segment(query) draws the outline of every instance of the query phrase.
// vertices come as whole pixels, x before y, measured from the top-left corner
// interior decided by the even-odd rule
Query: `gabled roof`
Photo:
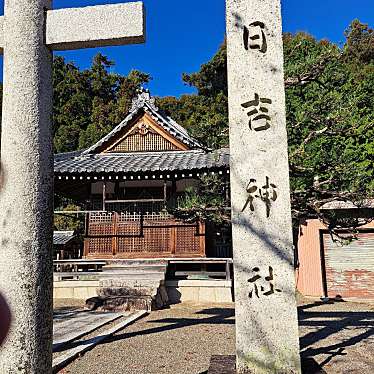
[[[83,152],[83,154],[90,154],[95,153],[100,149],[111,142],[131,121],[139,117],[144,113],[146,113],[152,117],[164,130],[191,149],[204,149],[203,145],[198,142],[197,140],[190,136],[186,130],[169,116],[159,110],[155,103],[155,99],[150,95],[149,90],[141,89],[135,99],[133,99],[132,106],[129,113],[124,120],[109,133],[93,145]]]
[[[110,173],[131,174],[153,172],[194,171],[217,170],[224,170],[229,168],[229,150],[225,148],[216,151],[208,152],[201,150],[178,151],[158,152],[128,153],[116,153],[103,154],[71,153],[56,155],[54,169],[56,174],[105,174]]]

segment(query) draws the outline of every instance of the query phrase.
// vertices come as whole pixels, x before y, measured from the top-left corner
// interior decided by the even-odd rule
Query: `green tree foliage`
[[[374,188],[373,172],[374,168],[374,110],[374,60],[373,56],[374,34],[370,28],[356,20],[352,22],[346,33],[347,40],[342,49],[325,40],[318,41],[309,35],[302,33],[295,35],[286,34],[284,38],[285,54],[287,121],[291,175],[291,184],[294,213],[304,214],[311,209],[318,210],[323,203],[333,199],[349,199],[355,201],[373,196]]]
[[[221,224],[229,221],[226,197],[226,192],[220,176],[214,175],[207,175],[199,178],[199,184],[195,187],[188,187],[183,194],[178,199],[177,204],[177,208],[170,210],[176,217],[193,219],[202,219]]]
[[[54,214],[54,230],[61,231],[74,231],[78,234],[83,234],[84,230],[84,215],[78,215],[68,213],[64,214]],[[70,212],[75,211],[79,211],[80,209],[79,207],[73,204],[68,204],[62,211]]]
[[[132,98],[137,90],[141,85],[149,82],[151,78],[148,74],[133,70],[127,76],[111,73],[110,68],[115,64],[100,53],[94,57],[92,65],[89,69],[81,71],[72,63],[66,63],[62,57],[55,57],[53,71],[54,105],[53,119],[54,129],[54,146],[56,152],[66,152],[85,148],[93,144],[106,134],[123,119],[130,107]]]
[[[356,200],[374,196],[374,113],[374,32],[369,26],[354,20],[345,32],[346,42],[340,47],[326,40],[319,41],[306,33],[284,34],[286,97],[293,212],[302,216],[318,209],[322,203],[336,198]],[[60,57],[54,59],[53,81],[54,91],[54,146],[56,152],[72,151],[90,146],[123,120],[129,109],[132,98],[139,87],[152,79],[148,74],[135,70],[124,76],[110,72],[114,64],[104,56],[98,53],[89,69],[81,71],[73,64]],[[196,88],[197,94],[158,98],[157,103],[160,108],[189,130],[191,134],[208,147],[216,149],[229,145],[228,126],[227,71],[226,45],[224,41],[215,56],[196,73],[183,75],[184,83]]]
[[[336,199],[348,199],[357,201],[374,195],[374,142],[373,115],[374,101],[373,89],[374,81],[374,34],[371,28],[355,19],[346,31],[346,44],[341,48],[326,40],[319,41],[306,33],[284,34],[287,122],[293,211],[295,216],[319,213],[319,207],[325,202]],[[159,100],[159,105],[189,129],[191,133],[208,146],[217,148],[228,144],[226,48],[224,43],[212,60],[202,66],[199,72],[189,75],[184,75],[184,81],[197,88],[197,95],[186,95],[178,99],[170,97]]]

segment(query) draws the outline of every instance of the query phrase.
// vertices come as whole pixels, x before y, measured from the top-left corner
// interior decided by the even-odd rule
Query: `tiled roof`
[[[56,245],[64,245],[66,244],[75,237],[74,232],[75,231],[54,231],[53,234],[53,244]]]
[[[350,209],[359,209],[357,208],[366,209],[373,209],[374,207],[374,199],[366,199],[366,200],[358,202],[355,203],[351,201],[347,201],[337,200],[326,203],[320,208],[323,210],[329,210]]]
[[[75,153],[59,154],[55,156],[55,164],[54,169],[56,174],[70,174],[125,173],[135,173],[173,171],[204,170],[215,169],[225,169],[229,167],[229,150],[225,148],[216,151],[208,152],[201,150],[136,153],[100,154]]]

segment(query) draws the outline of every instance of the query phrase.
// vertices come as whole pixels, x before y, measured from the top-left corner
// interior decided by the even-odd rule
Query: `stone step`
[[[101,278],[99,282],[99,287],[129,287],[136,288],[153,287],[157,287],[164,284],[165,283],[163,279],[159,280],[153,279],[147,279],[143,280],[139,279],[125,279],[118,277],[110,277],[106,278]]]
[[[161,265],[166,266],[168,265],[168,261],[164,260],[146,259],[125,259],[121,260],[107,260],[107,265],[105,266],[135,266],[135,265],[139,266],[156,265]]]
[[[156,294],[157,294],[158,286],[156,285],[153,287],[141,287],[137,288],[129,287],[113,287],[107,288],[103,287],[99,289],[97,293],[99,297],[135,297],[152,296]]]
[[[110,274],[103,273],[100,278],[104,280],[105,279],[119,279],[122,281],[127,279],[130,280],[136,280],[140,281],[147,280],[163,280],[165,277],[164,273],[147,273],[143,272],[135,273],[125,273],[120,272],[116,273]]]
[[[118,272],[156,272],[165,273],[167,269],[167,266],[153,265],[139,265],[113,266],[109,265],[111,266],[104,266],[102,270],[104,271],[102,272],[111,272],[109,273]]]

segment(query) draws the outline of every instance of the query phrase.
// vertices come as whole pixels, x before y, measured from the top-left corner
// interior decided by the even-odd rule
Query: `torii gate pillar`
[[[13,373],[42,374],[51,372],[52,354],[52,304],[53,276],[52,271],[53,174],[52,123],[52,49],[72,49],[99,46],[144,42],[144,12],[142,2],[51,11],[52,0],[5,0],[5,16],[0,18],[0,24],[3,28],[0,38],[0,48],[4,50],[4,78],[1,159],[3,184],[0,194],[0,291],[9,303],[13,320],[9,336],[0,350],[0,373]]]

